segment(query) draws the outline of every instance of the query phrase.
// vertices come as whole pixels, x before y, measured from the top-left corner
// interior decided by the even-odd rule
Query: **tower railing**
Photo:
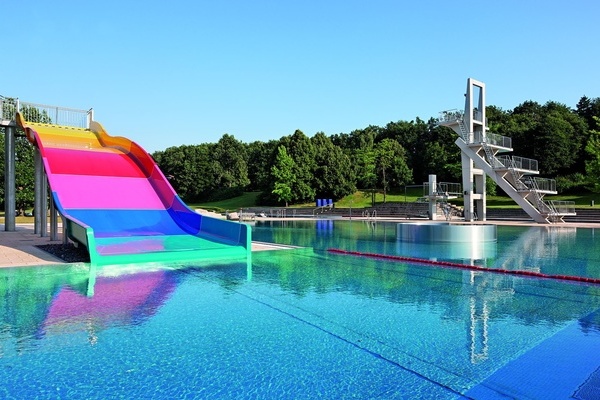
[[[575,202],[573,201],[561,201],[551,200],[550,202],[555,210],[557,214],[563,214],[561,215],[569,214],[574,215],[576,214],[575,209]]]
[[[512,138],[504,136],[497,134],[486,132],[485,135],[480,131],[476,131],[474,134],[474,143],[486,143],[490,145],[508,148],[512,148]]]
[[[438,119],[438,123],[444,123],[455,122],[459,120],[463,120],[463,118],[464,112],[460,110],[456,109],[453,109],[449,110],[441,111]]]
[[[538,171],[538,162],[537,160],[516,156],[499,156],[498,158],[502,163],[503,165],[512,167],[512,168],[525,170],[532,171]]]
[[[21,113],[26,120],[32,122],[38,122],[66,126],[82,128],[89,128],[90,123],[93,119],[93,109],[85,110],[75,109],[28,102],[23,102],[16,98],[11,98],[0,96],[0,119],[6,121],[13,121],[17,111]]]
[[[556,185],[556,180],[547,178],[529,177],[524,182],[528,187],[529,189],[533,189],[537,188],[537,190],[549,192],[557,192]]]
[[[436,188],[436,194],[440,195],[451,196],[457,196],[462,195],[462,184],[458,183],[446,182],[438,182]],[[423,182],[423,198],[427,198],[429,195],[429,182]]]

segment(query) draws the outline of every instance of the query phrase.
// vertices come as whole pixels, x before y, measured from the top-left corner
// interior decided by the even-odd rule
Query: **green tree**
[[[281,145],[278,148],[278,152],[275,163],[272,168],[272,175],[274,179],[274,188],[271,192],[277,196],[279,202],[284,202],[287,208],[289,202],[293,199],[292,188],[296,180],[294,173],[295,167],[295,163],[291,156],[289,156],[285,147]]]
[[[233,136],[225,133],[213,147],[211,155],[213,160],[218,167],[217,170],[216,188],[244,188],[249,185],[248,172],[248,168],[247,164],[248,158],[245,145]]]
[[[591,130],[587,144],[585,149],[589,156],[589,158],[585,164],[586,172],[590,185],[590,189],[596,192],[600,192],[600,130]],[[593,118],[600,127],[600,118],[595,116]]]
[[[331,138],[333,144],[341,148],[350,159],[354,170],[353,174],[356,180],[356,186],[363,189],[373,189],[377,184],[377,175],[375,161],[375,153],[374,148],[375,140],[381,131],[380,127],[371,125],[364,129],[355,130],[348,134],[333,135]]]
[[[382,185],[384,193],[384,204],[386,201],[386,194],[392,186],[398,187],[412,181],[412,174],[405,161],[405,150],[398,142],[392,139],[384,139],[376,145],[376,163],[381,185]]]
[[[576,107],[576,113],[583,118],[584,118],[590,130],[596,130],[600,129],[600,123],[595,117],[600,117],[600,97],[590,99],[584,95],[579,101]]]
[[[377,185],[377,170],[376,159],[377,157],[375,149],[371,148],[372,149],[358,149],[354,152],[353,157],[354,162],[353,162],[357,184],[358,187],[364,189],[374,189]]]
[[[281,142],[286,148],[287,152],[294,162],[294,168],[293,173],[295,178],[292,187],[292,196],[291,201],[295,203],[302,202],[312,202],[315,198],[316,193],[313,185],[314,173],[316,169],[315,150],[311,141],[302,131],[296,130],[293,135],[283,138]]]
[[[34,182],[35,178],[34,161],[34,148],[24,136],[22,131],[17,130],[17,137],[15,137],[15,182],[16,190],[15,194],[16,208],[21,211],[32,207],[34,203],[35,191]],[[45,110],[41,110],[27,105],[21,105],[20,111],[27,121],[42,123],[53,123]],[[0,128],[0,153],[1,157],[0,168],[0,192],[2,208],[4,208],[4,201],[5,189],[4,185],[5,175],[5,150],[4,145],[5,135],[4,128]],[[13,119],[17,108],[16,99],[10,98],[2,98],[2,116],[6,119]]]
[[[176,147],[170,147],[163,151],[154,153],[153,156],[161,170],[170,182],[174,189],[185,202],[192,202],[202,200],[215,188],[215,177],[211,170],[211,157],[213,145],[207,144],[199,145],[184,145]]]
[[[351,164],[350,159],[339,147],[334,145],[330,138],[326,136],[323,132],[319,132],[311,138],[315,152],[316,169],[313,175],[314,179],[313,186],[319,198],[323,197],[328,198],[339,199],[356,191],[354,171]]]
[[[277,150],[279,142],[275,140],[272,140],[268,142],[254,141],[247,146],[248,160],[248,177],[250,181],[250,186],[248,187],[252,190],[269,190],[271,183],[271,169],[275,162],[275,158],[277,154]]]

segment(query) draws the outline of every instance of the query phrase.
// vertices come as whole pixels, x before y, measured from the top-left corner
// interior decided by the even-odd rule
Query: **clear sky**
[[[526,100],[557,101],[574,108],[581,96],[600,97],[600,2],[596,0],[409,1],[395,0],[196,0],[10,1],[1,0],[2,42],[0,94],[30,102],[81,109],[94,108],[95,118],[113,135],[127,136],[150,152],[184,144],[215,142],[226,132],[245,142],[274,140],[300,129],[309,137],[320,131],[330,135],[400,120],[429,119],[443,110],[463,107],[467,77],[472,77],[487,84],[487,103],[509,110]]]

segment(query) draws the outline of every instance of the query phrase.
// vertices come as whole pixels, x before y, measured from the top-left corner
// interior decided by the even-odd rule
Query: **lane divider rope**
[[[548,279],[574,281],[587,283],[600,284],[600,279],[596,278],[566,275],[546,274],[541,272],[522,270],[510,270],[498,268],[477,266],[447,261],[440,261],[411,257],[390,255],[344,250],[340,249],[330,248],[327,251],[331,253],[386,260],[395,261],[399,261],[422,264],[454,268],[477,271],[497,273],[520,276],[532,277]]]

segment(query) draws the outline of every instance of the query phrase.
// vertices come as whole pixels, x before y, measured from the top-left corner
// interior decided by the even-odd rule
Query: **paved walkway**
[[[51,241],[49,237],[41,237],[34,233],[34,229],[33,224],[18,224],[15,232],[5,232],[3,224],[0,224],[0,268],[4,267],[25,266],[55,264],[59,263],[64,264],[63,260],[53,256],[38,248],[37,245],[54,244],[61,244],[63,240],[55,241]],[[483,224],[534,226],[573,227],[600,228],[600,224],[594,223],[568,223],[557,225],[540,225],[530,221],[480,221],[474,223]],[[258,242],[252,242],[252,251],[274,250],[294,248],[293,246],[289,246]],[[378,218],[377,221],[402,222],[418,222],[418,220],[396,220],[385,218]],[[354,218],[355,221],[361,218]],[[456,223],[462,223],[457,220]]]
[[[63,241],[50,241],[49,237],[41,237],[34,233],[33,224],[19,224],[14,232],[8,232],[4,231],[4,225],[0,223],[0,267],[42,265],[49,264],[64,263],[64,261],[51,255],[36,247],[37,245],[52,244],[59,244]]]

